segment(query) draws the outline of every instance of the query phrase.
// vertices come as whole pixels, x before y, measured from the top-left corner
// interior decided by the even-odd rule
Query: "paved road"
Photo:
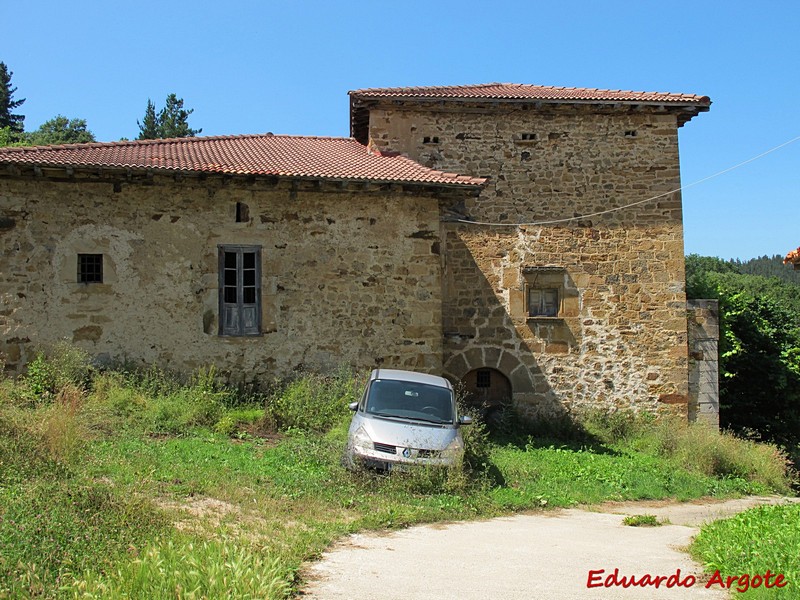
[[[605,504],[594,509],[555,510],[476,522],[421,526],[390,533],[355,534],[343,540],[305,571],[308,584],[303,591],[305,599],[322,600],[358,599],[437,600],[640,599],[729,598],[727,591],[706,588],[700,567],[684,551],[702,523],[733,514],[755,505],[785,501],[777,498],[755,497],[724,502],[672,504],[658,502]],[[665,579],[660,587],[622,587],[601,585],[618,568],[618,577],[672,576],[684,585],[667,587],[671,580]],[[653,514],[671,524],[654,527],[632,527],[621,524],[624,515]],[[602,587],[588,587],[589,577]]]

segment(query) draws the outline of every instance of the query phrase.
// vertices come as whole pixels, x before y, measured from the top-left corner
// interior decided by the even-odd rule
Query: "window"
[[[77,269],[77,281],[80,283],[103,283],[103,254],[78,254]]]
[[[491,387],[491,371],[488,369],[479,369],[476,373],[476,388],[487,388]]]
[[[568,273],[564,267],[556,266],[527,266],[522,268],[522,275],[524,282],[524,298],[520,304],[524,305],[527,319],[549,319],[571,317],[577,316],[580,308],[579,303],[579,293]]]
[[[548,288],[542,289],[528,288],[528,317],[557,317],[559,313],[559,292],[557,288]]]
[[[242,246],[224,245],[219,247],[219,292],[220,314],[219,335],[240,336],[260,335],[261,330],[261,246]]]

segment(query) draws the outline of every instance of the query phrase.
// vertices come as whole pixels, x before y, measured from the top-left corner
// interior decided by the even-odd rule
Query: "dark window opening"
[[[636,130],[627,130],[624,132],[624,136],[627,137],[637,137],[638,134]]]
[[[519,138],[523,141],[534,141],[538,139],[538,135],[539,134],[535,133],[525,132],[527,133],[521,133]]]
[[[528,315],[531,317],[557,317],[559,310],[559,293],[557,288],[549,288],[545,289],[528,289]]]
[[[78,254],[77,275],[77,279],[79,283],[103,283],[103,254]]]
[[[247,204],[240,202],[236,202],[236,214],[235,219],[237,223],[248,222],[250,221],[249,212],[249,208]]]
[[[439,140],[438,136],[424,136],[423,141],[424,144],[438,144]]]
[[[260,334],[261,324],[261,262],[260,258],[261,248],[257,246],[219,246],[220,316],[219,335],[243,336]]]
[[[487,388],[491,387],[491,371],[488,369],[479,369],[476,374],[476,387],[481,388]]]

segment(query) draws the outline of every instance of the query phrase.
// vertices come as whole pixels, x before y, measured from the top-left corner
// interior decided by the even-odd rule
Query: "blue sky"
[[[711,112],[699,115],[679,131],[684,186],[733,166],[800,135],[800,2],[783,0],[682,2],[573,0],[569,2],[511,1],[333,1],[231,2],[208,1],[134,2],[29,0],[15,9],[0,38],[0,58],[12,71],[27,131],[58,114],[84,119],[101,142],[135,137],[149,97],[161,108],[167,94],[174,92],[194,111],[189,123],[206,135],[257,133],[348,136],[348,90],[370,87],[506,82],[704,94],[712,98]],[[686,252],[730,258],[783,254],[800,245],[800,144],[799,140],[752,163],[684,191]],[[6,15],[12,14],[10,2],[3,0]]]

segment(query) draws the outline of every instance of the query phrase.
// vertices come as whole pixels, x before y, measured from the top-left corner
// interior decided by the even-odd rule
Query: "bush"
[[[347,369],[341,369],[332,375],[306,374],[290,382],[281,390],[274,393],[267,401],[265,418],[273,420],[277,428],[284,430],[294,428],[310,431],[321,432],[329,430],[348,416],[348,404],[358,400],[361,392],[361,380]]]
[[[93,371],[88,353],[62,340],[45,351],[40,351],[27,367],[27,371],[23,381],[23,396],[34,403],[52,401],[63,387],[70,386],[84,390],[89,388]]]

